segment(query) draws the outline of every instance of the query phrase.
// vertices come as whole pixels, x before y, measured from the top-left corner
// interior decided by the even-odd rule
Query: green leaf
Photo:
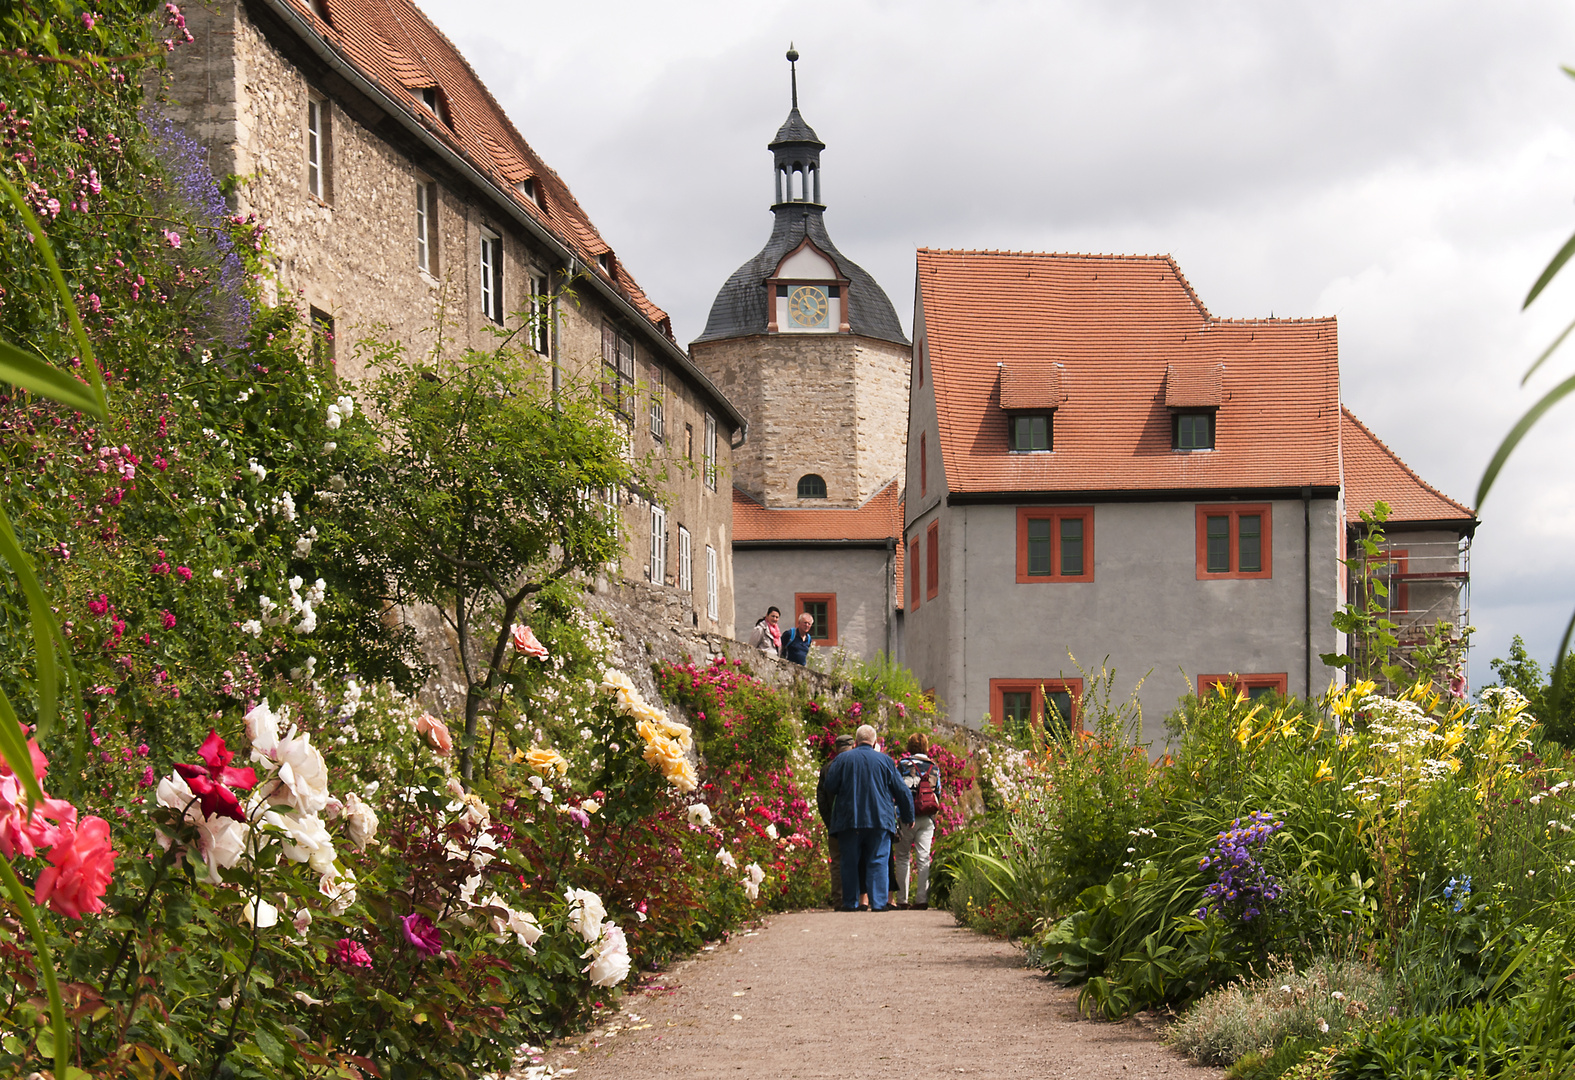
[[[52,728],[57,713],[59,672],[56,661],[55,642],[59,640],[64,643],[47,599],[33,570],[32,564],[21,548],[8,517],[0,510],[0,558],[10,565],[20,582],[28,601],[35,646],[38,677],[38,733],[46,736]]]
[[[1575,321],[1572,321],[1539,356],[1522,376],[1521,385],[1524,386],[1547,358],[1557,349],[1571,332],[1575,330]]]
[[[1485,470],[1476,495],[1476,508],[1479,513],[1488,492],[1509,456],[1535,423],[1551,408],[1575,389],[1575,376],[1571,376],[1550,390],[1525,413],[1506,436]]]
[[[103,401],[93,392],[93,388],[75,377],[67,370],[54,366],[6,341],[0,339],[0,379],[78,410],[95,416],[101,420],[107,419]]]
[[[1523,310],[1530,305],[1557,274],[1564,265],[1575,253],[1575,235],[1572,235],[1549,263],[1532,287],[1522,306]]]

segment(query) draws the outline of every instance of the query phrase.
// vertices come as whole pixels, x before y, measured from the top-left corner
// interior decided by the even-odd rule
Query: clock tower
[[[689,346],[694,361],[739,408],[750,424],[748,439],[733,455],[735,502],[734,576],[741,635],[774,603],[788,626],[808,589],[831,597],[811,612],[824,620],[816,637],[866,655],[897,651],[901,613],[893,615],[899,517],[883,518],[899,506],[905,469],[910,344],[888,296],[867,272],[838,250],[828,234],[821,156],[826,146],[800,114],[796,81],[797,51],[789,50],[793,104],[772,141],[772,232],[763,249],[731,275],[715,298],[704,332]],[[882,551],[879,560],[852,558],[851,551]],[[827,583],[833,570],[847,580]]]

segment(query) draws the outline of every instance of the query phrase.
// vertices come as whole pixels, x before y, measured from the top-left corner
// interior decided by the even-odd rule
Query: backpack
[[[915,817],[924,816],[932,816],[940,810],[940,804],[934,778],[936,771],[935,763],[928,761],[920,762],[910,758],[904,761],[903,765],[912,772],[904,771],[904,780],[910,791],[913,800]],[[921,764],[927,766],[922,775],[917,774],[916,770]]]

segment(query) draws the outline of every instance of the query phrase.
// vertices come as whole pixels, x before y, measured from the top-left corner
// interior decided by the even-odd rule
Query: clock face
[[[826,288],[810,285],[802,285],[793,289],[788,299],[788,311],[790,320],[794,326],[806,328],[823,328],[827,326],[829,307]]]

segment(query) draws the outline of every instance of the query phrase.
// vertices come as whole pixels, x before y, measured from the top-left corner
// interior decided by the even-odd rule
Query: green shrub
[[[1291,963],[1263,977],[1238,981],[1208,993],[1185,1013],[1166,1033],[1167,1042],[1201,1064],[1227,1066],[1253,1055],[1252,1075],[1266,1077],[1280,1074],[1313,1047],[1338,1042],[1345,1033],[1387,1019],[1399,999],[1392,984],[1379,970],[1359,961],[1319,957],[1299,970]],[[1288,1053],[1279,1052],[1290,1043]]]

